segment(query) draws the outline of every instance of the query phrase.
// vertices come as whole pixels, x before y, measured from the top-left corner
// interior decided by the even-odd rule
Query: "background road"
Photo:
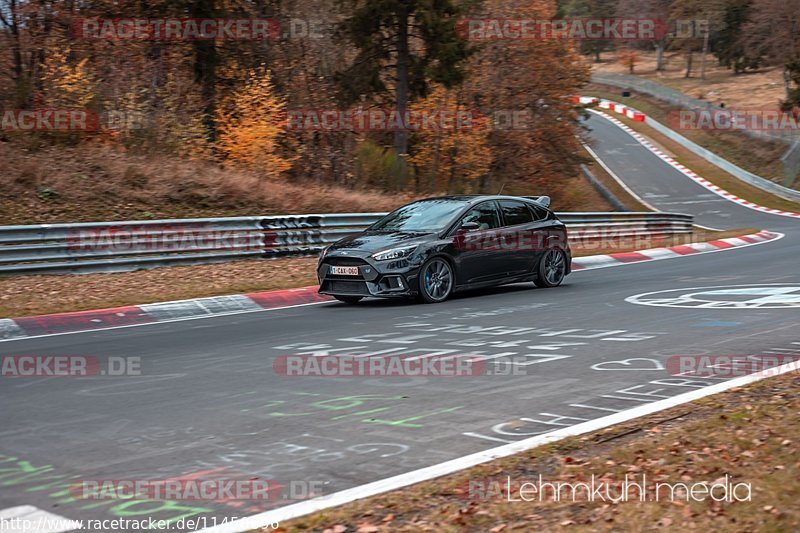
[[[675,378],[663,366],[672,355],[793,353],[800,349],[796,330],[798,307],[791,307],[790,288],[786,308],[654,307],[625,302],[630,296],[661,290],[749,285],[766,286],[749,294],[722,294],[718,298],[751,301],[770,288],[799,286],[795,260],[800,252],[800,228],[794,219],[756,212],[725,200],[681,175],[607,120],[593,115],[589,120],[596,152],[636,193],[661,210],[694,214],[698,223],[719,228],[758,227],[787,234],[776,242],[716,253],[573,273],[559,289],[536,289],[529,283],[462,295],[442,304],[430,305],[374,300],[355,306],[332,303],[238,315],[0,343],[0,355],[141,356],[143,376],[75,378],[0,379],[0,508],[29,504],[69,518],[169,518],[201,512],[218,518],[241,516],[288,503],[281,499],[270,502],[127,502],[74,500],[64,488],[72,481],[91,479],[160,479],[181,476],[272,479],[303,492],[303,482],[318,482],[326,494],[672,396],[714,381]],[[457,378],[398,379],[288,378],[274,374],[271,363],[278,355],[324,353],[438,355],[464,357],[512,355],[528,365],[515,367],[524,374]]]

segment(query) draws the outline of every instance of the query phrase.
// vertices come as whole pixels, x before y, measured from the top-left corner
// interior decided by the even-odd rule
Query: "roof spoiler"
[[[551,198],[548,196],[523,196],[523,198],[530,199],[538,203],[544,207],[549,208],[551,202]]]

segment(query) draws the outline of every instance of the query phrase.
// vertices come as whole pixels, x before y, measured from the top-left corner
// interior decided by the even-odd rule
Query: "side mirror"
[[[472,221],[468,222],[463,222],[460,227],[462,230],[469,231],[477,230],[480,228],[480,224],[476,222]]]

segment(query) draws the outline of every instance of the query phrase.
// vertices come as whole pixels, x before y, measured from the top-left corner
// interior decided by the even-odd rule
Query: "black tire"
[[[441,257],[434,257],[425,262],[420,269],[418,284],[418,297],[422,302],[429,303],[437,303],[445,301],[452,294],[455,283],[455,274],[452,267],[448,261]]]
[[[355,304],[357,303],[363,299],[363,297],[359,296],[342,296],[334,295],[334,298],[337,300],[347,304]]]
[[[537,266],[536,275],[534,282],[537,287],[548,288],[557,286],[561,284],[566,274],[566,256],[563,251],[557,248],[551,248],[544,253]]]

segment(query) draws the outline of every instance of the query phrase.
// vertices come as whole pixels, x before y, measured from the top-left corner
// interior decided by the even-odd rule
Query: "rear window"
[[[506,226],[511,226],[529,223],[533,221],[532,215],[526,204],[522,202],[503,200],[500,204]]]

